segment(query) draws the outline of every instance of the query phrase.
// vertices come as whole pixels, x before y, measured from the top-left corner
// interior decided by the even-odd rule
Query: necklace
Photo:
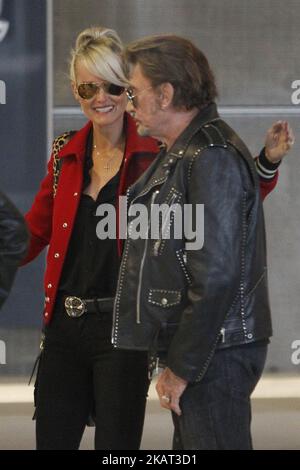
[[[96,155],[99,160],[103,160],[105,162],[103,165],[103,169],[107,171],[109,171],[113,169],[115,165],[115,164],[111,162],[113,161],[116,156],[117,158],[119,151],[118,153],[119,148],[114,151],[112,156],[108,158],[104,158],[100,156],[101,154],[99,150],[97,150],[97,147],[94,143],[93,148],[94,150]]]

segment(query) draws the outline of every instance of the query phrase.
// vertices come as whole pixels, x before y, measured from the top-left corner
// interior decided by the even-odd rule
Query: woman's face
[[[84,99],[79,96],[77,88],[81,83],[90,83],[88,82],[96,83],[100,85],[105,82],[102,78],[89,72],[85,66],[79,63],[76,66],[76,84],[72,83],[73,92],[76,100],[80,103],[82,110],[88,119],[92,121],[94,125],[97,125],[101,127],[117,125],[123,118],[127,103],[127,99],[125,91],[119,96],[111,95],[105,92],[100,86],[97,92],[91,99]]]

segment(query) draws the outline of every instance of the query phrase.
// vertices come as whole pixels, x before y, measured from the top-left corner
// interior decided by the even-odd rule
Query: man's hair
[[[166,35],[158,35],[146,37],[131,43],[127,47],[125,51],[125,57],[129,67],[139,64],[144,75],[150,80],[153,87],[168,82],[172,84],[174,91],[173,106],[178,109],[183,108],[189,110],[195,107],[200,108],[209,103],[214,101],[217,96],[217,90],[213,73],[205,56],[192,42],[186,39],[172,34]]]

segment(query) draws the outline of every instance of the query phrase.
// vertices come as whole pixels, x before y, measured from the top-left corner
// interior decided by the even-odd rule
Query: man
[[[8,295],[14,279],[17,268],[27,249],[28,239],[28,235],[24,219],[8,198],[4,194],[0,192],[0,309]]]
[[[214,102],[217,94],[214,78],[206,58],[191,42],[173,35],[163,35],[139,40],[128,47],[127,56],[130,67],[130,88],[128,95],[133,106],[139,132],[143,135],[152,135],[165,144],[165,148],[146,172],[129,190],[129,229],[121,266],[114,311],[113,344],[120,348],[149,350],[151,355],[157,350],[164,360],[165,368],[158,380],[157,389],[162,407],[172,410],[175,431],[173,444],[175,449],[252,449],[250,429],[251,414],[250,396],[263,371],[269,338],[272,333],[267,287],[265,235],[262,205],[254,162],[245,145],[229,126],[219,118]],[[176,237],[176,211],[170,216],[175,206],[184,220],[184,226],[189,226],[200,205],[204,205],[204,244],[200,247],[195,242],[198,235]],[[143,237],[132,236],[134,204],[145,207],[149,215],[146,229]],[[288,150],[292,138],[285,124],[278,123],[278,140],[273,147]],[[163,204],[170,207],[158,228],[153,226],[153,206]],[[270,167],[266,172],[267,177],[272,171]],[[185,213],[186,206],[193,209]]]

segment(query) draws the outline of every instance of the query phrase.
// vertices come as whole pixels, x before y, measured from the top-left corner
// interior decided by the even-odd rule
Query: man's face
[[[137,64],[132,68],[130,80],[130,86],[133,97],[134,95],[133,103],[129,104],[130,111],[133,111],[134,117],[137,123],[137,129],[139,134],[143,136],[152,136],[159,137],[159,119],[160,111],[159,100],[156,92],[152,87],[149,79],[145,77],[139,64]]]

